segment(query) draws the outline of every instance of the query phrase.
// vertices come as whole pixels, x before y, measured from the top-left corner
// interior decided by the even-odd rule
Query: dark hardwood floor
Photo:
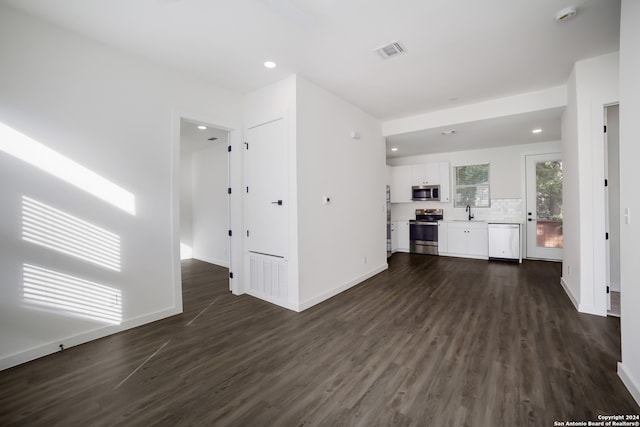
[[[196,261],[183,262],[185,313],[86,344],[0,372],[0,426],[200,426],[527,426],[553,426],[554,421],[596,420],[598,414],[638,414],[640,410],[616,375],[616,363],[620,358],[620,319],[578,314],[559,284],[561,264],[527,261],[523,265],[395,253],[387,271],[303,313],[294,313],[248,296],[234,296],[228,292],[227,270]]]

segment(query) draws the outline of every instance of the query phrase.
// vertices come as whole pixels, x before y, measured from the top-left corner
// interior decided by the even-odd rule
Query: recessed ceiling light
[[[263,63],[266,68],[272,69],[276,67],[278,65],[275,62],[271,61],[267,61]]]
[[[206,126],[200,125],[196,127],[201,130],[206,130],[207,128]]]
[[[563,22],[568,20],[572,18],[576,15],[577,11],[575,7],[569,7],[558,12],[555,17],[555,21],[558,22]]]
[[[440,131],[441,135],[451,135],[456,133],[456,131],[454,130],[443,130],[445,131]]]
[[[536,129],[533,129],[531,132],[531,133],[536,134],[541,133],[542,131],[542,129],[538,129],[540,128]]]
[[[398,148],[397,147],[393,147],[392,149],[391,147],[391,151],[395,151],[393,152],[398,151]]]

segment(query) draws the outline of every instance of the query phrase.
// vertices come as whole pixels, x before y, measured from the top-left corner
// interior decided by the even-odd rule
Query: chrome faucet
[[[469,205],[467,205],[465,211],[468,212],[468,219],[469,221],[473,219],[474,217],[475,216],[471,214],[471,206]]]

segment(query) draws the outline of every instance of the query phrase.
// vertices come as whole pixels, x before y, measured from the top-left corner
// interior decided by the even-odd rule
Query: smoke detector
[[[563,22],[568,20],[572,18],[576,15],[577,11],[578,10],[574,7],[569,7],[558,12],[555,17],[555,21],[558,22]]]
[[[402,45],[400,41],[395,41],[390,43],[386,44],[373,50],[383,59],[387,59],[407,52]]]

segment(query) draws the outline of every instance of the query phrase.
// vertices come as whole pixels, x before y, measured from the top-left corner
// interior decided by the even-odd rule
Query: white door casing
[[[254,253],[286,258],[287,252],[288,230],[287,231],[288,217],[287,152],[286,124],[284,118],[280,118],[248,129],[245,148],[245,182],[246,210],[247,250]]]
[[[552,162],[562,162],[561,153],[547,153],[549,154],[529,155],[526,156],[526,164],[525,168],[526,178],[526,224],[527,258],[561,261],[563,257],[563,251],[562,247],[547,247],[544,245],[539,245],[537,236],[539,221],[541,219],[540,214],[537,210],[537,188],[536,184],[537,180],[536,167],[537,163]],[[560,225],[560,230],[562,229],[562,225]]]

